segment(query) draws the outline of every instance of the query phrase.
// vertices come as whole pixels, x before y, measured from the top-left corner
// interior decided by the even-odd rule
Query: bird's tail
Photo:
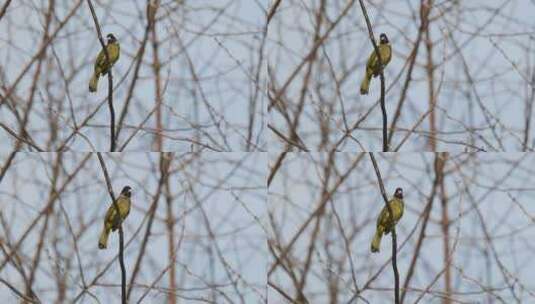
[[[379,252],[380,248],[380,245],[383,233],[382,230],[383,229],[377,228],[376,232],[373,239],[371,243],[371,252]]]
[[[367,72],[366,73],[363,80],[362,80],[360,88],[360,94],[363,95],[367,95],[369,90],[369,86],[371,78],[372,75]]]
[[[99,77],[99,73],[95,71],[92,76],[89,83],[89,91],[92,92],[96,92],[97,90]]]
[[[105,228],[104,228],[100,236],[98,245],[99,249],[106,249],[107,247],[108,238],[110,230]]]

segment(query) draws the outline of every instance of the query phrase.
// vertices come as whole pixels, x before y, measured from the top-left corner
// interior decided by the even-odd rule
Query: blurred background
[[[123,225],[125,242],[124,255],[129,303],[266,303],[266,227],[263,217],[266,213],[267,192],[265,186],[267,155],[261,153],[114,153],[102,155],[109,173],[115,196],[126,185],[132,186],[132,208]],[[45,303],[119,303],[121,298],[121,274],[118,259],[119,237],[117,232],[110,234],[107,250],[99,250],[97,245],[105,213],[111,204],[102,169],[95,153],[18,153],[10,163],[1,156],[2,170],[0,177],[0,298],[3,303],[15,303],[22,300],[9,286],[13,287],[26,297]]]
[[[481,0],[459,1],[409,0],[364,0],[376,40],[383,31],[389,36],[393,51],[392,60],[385,69],[386,89],[386,108],[388,116],[388,140],[391,151],[532,151],[534,146],[532,115],[535,96],[535,22],[533,18],[534,2],[521,0]],[[281,2],[269,26],[267,50],[270,103],[270,127],[269,146],[278,149],[359,151],[382,151],[382,114],[379,106],[380,80],[376,77],[371,82],[369,95],[361,96],[358,89],[364,76],[366,62],[373,49],[359,0],[337,1],[315,0],[307,1],[290,0]]]
[[[117,150],[132,151],[185,151],[207,149],[215,151],[257,151],[266,149],[262,134],[265,126],[266,88],[264,55],[266,1],[233,0],[193,1],[128,0],[124,1],[92,1],[103,35],[114,33],[121,46],[120,58],[113,68],[114,89],[113,102],[116,114]],[[0,20],[0,140],[5,143],[3,149],[17,146],[21,149],[33,151],[71,150],[80,151],[110,151],[110,114],[107,103],[108,89],[107,77],[101,77],[97,93],[88,93],[88,83],[93,71],[94,62],[101,47],[87,0],[47,1],[19,0],[3,2],[0,7],[7,7]],[[151,18],[147,12],[150,8],[156,14]],[[18,143],[17,133],[23,140]]]
[[[396,188],[401,187],[404,191],[405,212],[397,226],[397,264],[400,281],[400,295],[404,303],[529,303],[535,301],[535,276],[532,270],[535,266],[535,248],[532,241],[535,236],[535,187],[534,172],[535,158],[533,154],[477,153],[452,154],[412,153],[374,153],[388,197],[392,197]],[[383,236],[380,254],[371,254],[370,247],[378,214],[385,205],[369,155],[365,153],[270,153],[270,176],[274,176],[269,187],[270,252],[269,281],[269,298],[271,303],[288,303],[300,299],[301,303],[394,303],[394,276],[391,263],[392,249],[391,235]]]

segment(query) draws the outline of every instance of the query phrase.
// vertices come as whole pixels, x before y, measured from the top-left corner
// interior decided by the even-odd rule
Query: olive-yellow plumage
[[[400,220],[403,215],[404,209],[403,195],[403,191],[401,188],[397,188],[394,195],[394,198],[389,201],[389,205],[391,209],[393,216],[393,222],[391,219],[388,208],[385,206],[381,211],[377,221],[376,233],[375,234],[371,244],[371,252],[378,252],[380,249],[380,244],[383,234],[387,234],[391,232],[396,224]]]
[[[106,74],[119,58],[120,54],[120,46],[113,34],[107,34],[108,41],[106,47],[108,53],[109,59],[109,63],[106,59],[106,55],[103,49],[100,51],[96,59],[94,66],[94,72],[90,80],[89,85],[89,92],[96,92],[98,87],[98,81],[100,76]]]
[[[100,236],[98,245],[99,249],[103,249],[107,248],[107,244],[109,233],[118,229],[120,225],[128,215],[130,211],[131,203],[131,187],[125,186],[122,190],[120,195],[117,199],[116,203],[120,213],[117,213],[117,209],[114,204],[111,204],[106,213],[104,221],[104,226],[102,232]]]
[[[380,73],[380,68],[381,68],[377,54],[374,49],[370,55],[366,65],[366,72],[361,84],[360,91],[361,94],[364,95],[368,94],[369,89],[369,85],[372,77],[377,77]],[[392,54],[392,49],[386,34],[382,33],[380,36],[380,43],[378,47],[382,62],[384,67],[390,62]]]

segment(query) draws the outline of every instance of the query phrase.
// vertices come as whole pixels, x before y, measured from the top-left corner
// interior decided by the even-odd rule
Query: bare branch
[[[394,225],[391,230],[392,240],[392,266],[394,274],[395,284],[394,290],[395,302],[397,304],[401,303],[399,296],[399,272],[397,266],[397,239],[396,230]],[[380,190],[382,196],[390,218],[390,222],[394,223],[393,222],[394,217],[385,189],[383,181],[378,165],[372,152],[368,152],[371,160],[377,177],[378,183]]]
[[[124,236],[122,226],[122,222],[120,219],[117,224],[118,225],[119,239],[119,260],[121,272],[121,293],[122,303],[125,304],[127,303],[126,285],[126,269],[124,259]],[[97,152],[97,156],[104,176],[108,191],[114,207],[116,211],[116,214],[120,214],[120,210],[118,205],[113,191],[113,187],[104,161],[100,152]]]

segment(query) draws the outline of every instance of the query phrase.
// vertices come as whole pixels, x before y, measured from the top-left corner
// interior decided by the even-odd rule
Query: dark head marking
[[[398,187],[399,188],[396,188],[394,196],[397,198],[402,199],[403,199],[403,189]]]
[[[129,197],[131,196],[131,188],[130,186],[127,186],[123,187],[123,188],[121,192],[121,196],[122,195]]]
[[[385,44],[389,43],[389,41],[387,35],[385,33],[381,33],[380,36],[380,42],[381,44]]]
[[[111,34],[109,34],[106,36],[108,40],[108,43],[113,43],[117,41],[117,40],[114,35],[110,33]]]

